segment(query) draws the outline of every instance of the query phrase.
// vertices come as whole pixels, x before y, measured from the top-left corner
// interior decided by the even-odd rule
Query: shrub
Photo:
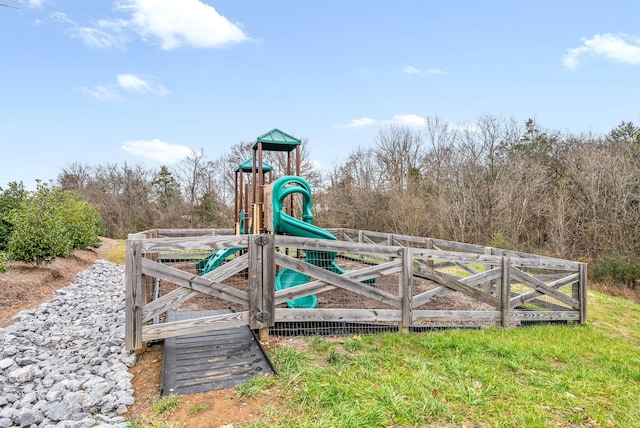
[[[74,250],[90,247],[100,246],[99,235],[102,230],[102,224],[96,210],[83,201],[73,193],[50,187],[42,183],[38,183],[37,190],[24,199],[20,205],[19,209],[14,210],[10,219],[13,229],[7,245],[11,258],[29,263],[33,263],[40,267],[43,263],[47,263],[58,257],[66,257],[72,254]]]
[[[610,281],[630,288],[635,289],[640,279],[640,259],[621,254],[605,254],[596,259],[593,266],[593,279],[599,282]]]
[[[28,193],[25,189],[22,183],[10,182],[6,190],[0,187],[0,251],[5,251],[7,248],[8,241],[13,229],[13,225],[11,222],[11,218],[15,210],[19,208],[23,200],[27,197]]]
[[[7,270],[7,263],[9,260],[8,254],[6,252],[0,251],[0,273],[5,273]]]

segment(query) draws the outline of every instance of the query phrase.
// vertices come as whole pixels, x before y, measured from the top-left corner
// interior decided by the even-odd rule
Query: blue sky
[[[532,116],[544,127],[559,131],[606,133],[622,121],[638,122],[640,115],[640,1],[452,1],[406,0],[390,1],[126,0],[108,1],[0,0],[12,7],[0,7],[0,186],[19,180],[31,188],[37,179],[55,179],[61,168],[75,161],[91,165],[107,163],[140,163],[151,168],[173,164],[201,147],[211,160],[239,141],[250,141],[275,127],[309,141],[310,156],[326,169],[359,146],[371,146],[381,126],[391,123],[418,127],[424,117],[437,116],[454,124],[472,124],[481,114],[499,115],[523,122]]]

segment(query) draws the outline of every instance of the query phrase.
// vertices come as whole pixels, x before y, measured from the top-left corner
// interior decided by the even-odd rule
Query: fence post
[[[262,234],[264,235],[249,235],[249,324],[250,328],[259,330],[259,337],[261,341],[267,340],[269,333],[269,326],[273,325],[274,317],[274,288],[275,266],[275,240],[273,235]]]
[[[487,291],[490,295],[496,286],[496,282],[497,281],[493,280],[491,281],[487,281],[484,286],[485,291]],[[493,253],[493,248],[491,247],[485,247],[484,250],[484,254],[487,255],[491,256]],[[490,264],[485,264],[484,269],[485,267],[485,271],[488,271],[494,268],[494,266]]]
[[[389,234],[387,237],[387,246],[393,246],[393,234]],[[389,262],[393,261],[393,256],[389,256],[388,259]]]
[[[578,284],[574,284],[572,291],[573,297],[577,299],[580,303],[580,317],[579,324],[585,324],[587,320],[587,263],[580,263],[579,270],[579,279]]]
[[[426,249],[431,250],[433,249],[433,239],[431,238],[426,238],[426,242],[425,245]],[[429,259],[426,263],[428,268],[433,269],[434,263],[433,259]]]
[[[410,248],[404,247],[401,251],[402,268],[399,279],[399,292],[401,299],[401,315],[402,319],[399,323],[399,332],[408,333],[413,320],[412,302],[413,294],[413,262],[412,251]]]
[[[142,331],[142,313],[145,298],[143,289],[142,266],[142,256],[141,245],[144,235],[138,234],[130,234],[125,242],[125,345],[127,350],[132,350],[139,351],[143,350]]]
[[[510,257],[506,256],[503,256],[502,261],[502,276],[500,293],[501,313],[501,327],[507,327],[510,325],[510,302],[511,280],[511,264]]]
[[[144,289],[144,304],[150,303],[153,300],[154,296],[155,278],[151,277],[152,276],[143,275]],[[148,230],[150,231],[143,232],[145,239],[158,238],[158,229]],[[158,257],[157,251],[156,253],[148,253],[144,255],[144,258],[154,261],[157,261]]]

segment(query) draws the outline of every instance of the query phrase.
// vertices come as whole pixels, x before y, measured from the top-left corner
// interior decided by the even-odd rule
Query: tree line
[[[574,259],[579,257],[596,258],[603,254],[636,255],[640,248],[640,128],[630,122],[623,122],[604,136],[586,132],[580,135],[543,129],[533,118],[521,125],[514,120],[483,114],[473,125],[455,126],[437,117],[427,118],[422,128],[410,128],[392,125],[381,128],[372,147],[356,147],[345,160],[335,165],[319,200],[318,216],[325,225],[380,230],[411,235],[425,236],[547,254]]]
[[[472,125],[456,126],[438,117],[425,118],[423,127],[383,126],[369,147],[356,147],[324,175],[313,168],[307,142],[302,143],[302,175],[309,180],[313,188],[315,222],[321,226],[377,230],[410,235],[426,236],[572,258],[597,258],[604,254],[635,256],[640,249],[640,127],[630,122],[623,122],[603,136],[590,133],[575,134],[545,129],[532,118],[523,123],[498,116],[482,115]],[[252,156],[251,142],[240,142],[211,160],[201,149],[173,167],[163,166],[156,170],[129,164],[87,165],[76,161],[62,169],[55,184],[65,191],[73,191],[99,211],[107,237],[122,238],[130,233],[152,228],[231,228],[233,223],[234,169]],[[276,178],[286,172],[286,153],[265,152],[263,161],[272,164]]]
[[[57,185],[66,190],[75,191],[101,213],[107,237],[124,238],[127,234],[154,228],[234,228],[233,221],[235,168],[252,157],[252,142],[242,142],[231,146],[229,150],[212,159],[207,156],[204,149],[194,151],[184,160],[172,167],[164,165],[155,170],[138,165],[122,164],[89,165],[75,162],[63,168],[56,180]],[[287,154],[282,152],[264,152],[263,161],[272,165],[275,178],[286,174]],[[307,145],[303,142],[301,150],[302,174],[314,185],[320,185],[320,173],[312,167]]]

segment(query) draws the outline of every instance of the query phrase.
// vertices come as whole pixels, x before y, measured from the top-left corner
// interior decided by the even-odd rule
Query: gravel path
[[[0,331],[0,428],[14,427],[49,427],[83,428],[97,425],[105,427],[126,427],[128,422],[121,416],[133,402],[132,376],[127,370],[135,363],[135,355],[125,350],[124,343],[124,266],[98,260],[90,268],[78,274],[75,281],[65,288],[57,291],[53,299],[32,310],[24,311],[16,316],[16,323]]]

